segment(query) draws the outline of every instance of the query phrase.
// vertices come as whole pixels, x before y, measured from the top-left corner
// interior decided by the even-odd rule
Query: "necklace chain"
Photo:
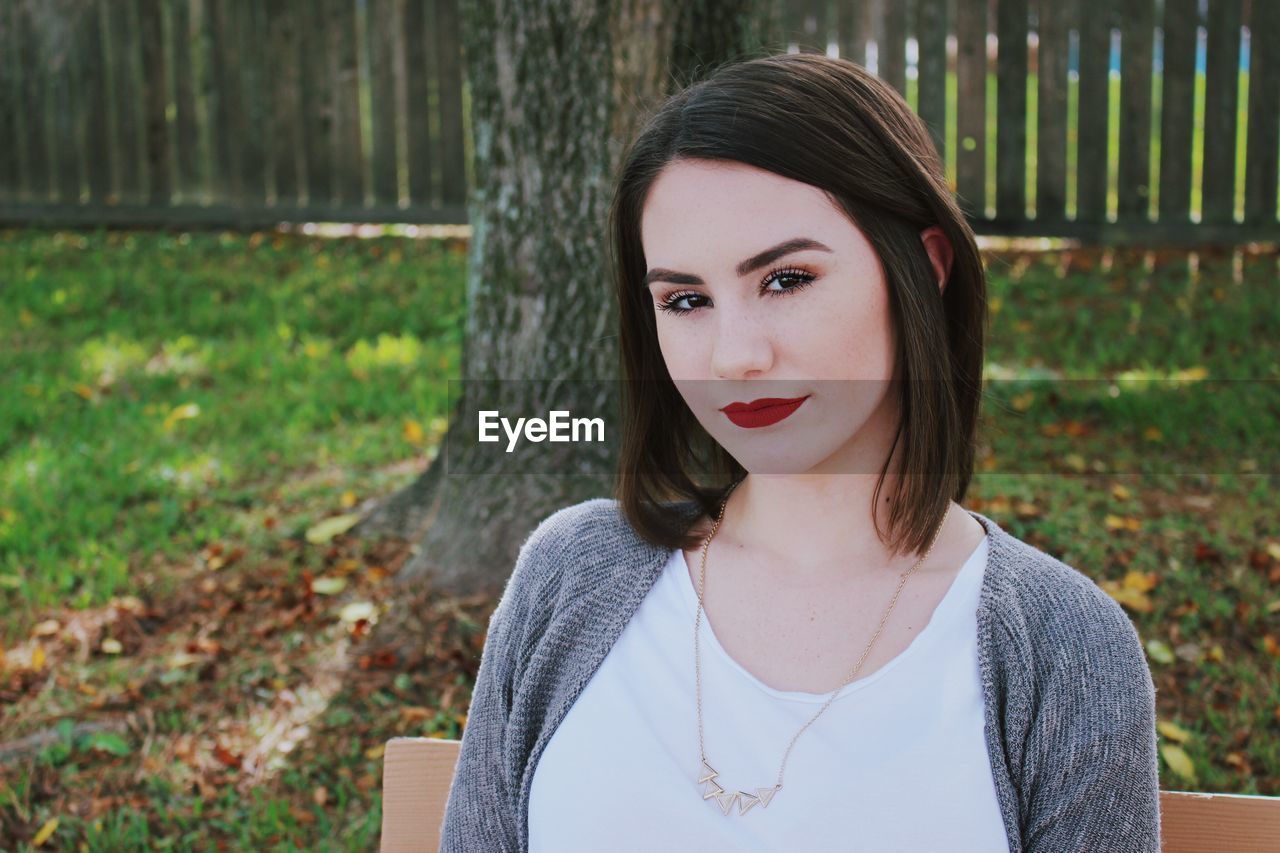
[[[721,524],[729,497],[742,480],[738,480],[730,487],[721,504],[719,514],[702,546],[700,575],[698,589],[698,607],[694,630],[695,667],[699,746],[702,765],[697,784],[708,783],[702,799],[716,799],[724,814],[729,815],[735,801],[739,802],[740,814],[744,814],[757,804],[766,807],[783,785],[783,773],[792,748],[799,737],[830,705],[842,689],[854,680],[895,606],[906,581],[930,555],[950,511],[950,505],[923,556],[908,570],[901,575],[896,591],[876,630],[847,679],[830,695],[818,712],[795,733],[787,747],[780,766],[776,784],[769,788],[757,788],[754,795],[745,791],[727,792],[715,781],[718,774],[709,763],[705,749],[703,729],[699,643],[698,638],[703,606],[707,554],[711,540]]]

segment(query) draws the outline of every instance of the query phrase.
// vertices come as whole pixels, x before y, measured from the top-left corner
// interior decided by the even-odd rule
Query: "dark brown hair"
[[[891,553],[923,553],[953,500],[962,501],[973,472],[986,321],[985,272],[973,234],[946,182],[944,168],[926,126],[894,88],[852,61],[799,52],[733,61],[666,99],[643,124],[623,158],[610,213],[609,239],[619,306],[623,428],[615,495],[628,522],[644,539],[667,547],[698,548],[688,516],[673,511],[674,504],[690,501],[713,519],[728,488],[747,473],[702,427],[671,381],[658,343],[653,304],[642,284],[647,268],[639,229],[648,190],[664,167],[685,157],[746,164],[825,190],[875,248],[887,282],[891,315],[897,331],[896,376],[902,419],[874,493],[877,502],[893,453],[902,442],[897,498],[890,509]],[[941,295],[919,232],[938,224],[954,248],[951,272]]]

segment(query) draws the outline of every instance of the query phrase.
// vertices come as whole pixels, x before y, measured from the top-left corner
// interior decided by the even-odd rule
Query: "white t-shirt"
[[[984,735],[976,615],[989,542],[984,536],[925,626],[902,653],[874,672],[845,686],[824,713],[798,737],[785,767],[784,786],[767,806],[725,814],[715,799],[704,799],[696,719],[693,625],[698,603],[683,551],[674,549],[660,577],[548,742],[536,766],[528,807],[530,853],[596,853],[600,851],[754,851],[776,853],[832,851],[1008,851]],[[720,786],[729,791],[773,787],[786,745],[831,695],[772,689],[749,673],[721,647],[704,612],[699,630],[705,747]]]

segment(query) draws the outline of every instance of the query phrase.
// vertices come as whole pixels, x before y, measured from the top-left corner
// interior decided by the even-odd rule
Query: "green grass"
[[[403,422],[416,421],[432,436],[443,426],[446,378],[457,374],[465,257],[432,244],[392,240],[325,242],[284,237],[263,239],[221,234],[93,234],[9,232],[0,249],[0,280],[7,281],[0,318],[0,372],[6,392],[0,396],[0,602],[25,612],[61,601],[90,606],[126,589],[153,561],[182,561],[209,541],[254,533],[268,492],[313,471],[338,471],[337,489],[352,472],[384,467],[422,450],[404,439]],[[302,496],[285,496],[284,508]]]

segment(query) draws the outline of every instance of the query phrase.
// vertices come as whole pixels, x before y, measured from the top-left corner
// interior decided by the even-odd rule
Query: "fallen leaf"
[[[1173,651],[1180,659],[1194,663],[1198,661],[1202,655],[1202,650],[1199,644],[1194,642],[1190,642],[1177,645]]]
[[[353,602],[343,607],[340,613],[340,619],[344,622],[353,623],[363,620],[371,620],[375,618],[377,614],[377,609],[375,605],[369,602]]]
[[[1138,612],[1148,613],[1155,608],[1146,593],[1112,580],[1103,580],[1097,584],[1120,604]]]
[[[420,722],[433,716],[433,712],[428,708],[420,706],[407,706],[400,709],[400,715],[403,721],[410,724]]]
[[[1238,752],[1230,752],[1224,757],[1224,761],[1233,766],[1241,773],[1245,775],[1252,775],[1252,769],[1244,755]]]
[[[345,578],[339,577],[321,577],[311,582],[311,589],[316,593],[322,595],[333,595],[342,591],[347,585]]]
[[[164,419],[163,426],[166,430],[171,430],[177,421],[198,417],[200,413],[200,408],[198,404],[194,403],[188,403],[174,407]]]
[[[241,766],[241,758],[230,751],[220,744],[215,744],[213,752],[216,759],[225,766],[230,768],[237,769]]]
[[[1191,759],[1181,747],[1170,744],[1160,744],[1160,752],[1170,769],[1185,780],[1195,782],[1196,778],[1195,768]]]
[[[1128,517],[1111,514],[1107,514],[1104,519],[1104,524],[1108,530],[1126,530],[1136,532],[1141,530],[1141,520],[1134,517]]]
[[[40,622],[32,628],[32,636],[51,636],[58,633],[60,629],[60,624],[57,620],[51,619]]]
[[[1033,503],[1024,501],[1020,501],[1017,505],[1015,511],[1020,518],[1029,518],[1038,517],[1041,513],[1040,507]]]
[[[1216,563],[1221,561],[1221,554],[1211,546],[1202,542],[1198,542],[1195,547],[1194,552],[1196,562],[1212,562]]]
[[[404,422],[403,433],[405,440],[411,444],[420,445],[424,441],[425,433],[421,425],[415,420],[409,419]]]
[[[324,543],[354,526],[360,519],[360,514],[345,514],[327,518],[308,529],[305,536],[307,541],[316,544]]]
[[[37,847],[41,846],[49,840],[58,827],[59,818],[55,817],[46,821],[32,839],[32,845]]]
[[[1191,733],[1186,730],[1175,723],[1163,720],[1157,720],[1157,729],[1159,733],[1170,740],[1180,743],[1185,742],[1191,737]]]
[[[1146,642],[1146,649],[1150,657],[1157,662],[1164,664],[1170,664],[1174,662],[1175,656],[1169,646],[1164,642],[1157,638],[1152,638]]]
[[[1123,580],[1123,585],[1127,588],[1143,592],[1149,591],[1155,587],[1158,582],[1158,576],[1153,572],[1142,572],[1134,570],[1128,572]]]

